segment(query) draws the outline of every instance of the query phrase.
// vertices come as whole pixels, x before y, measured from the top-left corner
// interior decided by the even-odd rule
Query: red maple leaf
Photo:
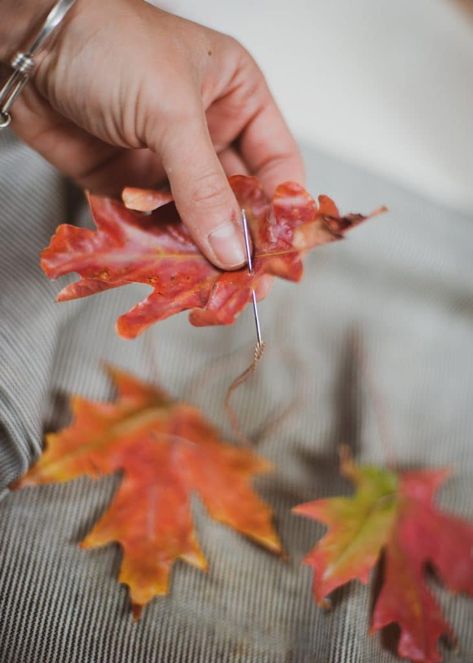
[[[435,598],[425,581],[426,568],[430,565],[449,590],[473,595],[473,527],[465,521],[439,511],[434,503],[434,495],[449,473],[444,470],[427,470],[396,473],[385,469],[367,466],[356,467],[348,458],[342,464],[343,472],[353,480],[357,490],[353,497],[338,497],[306,503],[295,508],[294,512],[328,524],[328,532],[307,556],[305,562],[314,569],[314,597],[323,605],[328,594],[338,587],[355,578],[366,583],[371,571],[383,553],[385,562],[383,584],[373,612],[371,629],[375,631],[395,622],[400,628],[398,655],[419,663],[437,663],[442,660],[437,646],[440,636],[453,636],[452,629],[445,619]]]
[[[75,396],[71,402],[74,419],[71,425],[58,433],[47,435],[45,452],[15,487],[65,482],[84,475],[95,479],[119,471],[122,475],[119,487],[110,505],[82,542],[82,547],[93,548],[119,542],[124,551],[119,580],[129,587],[135,617],[154,596],[167,594],[172,567],[179,558],[203,570],[207,569],[207,561],[200,547],[193,523],[190,498],[194,494],[199,496],[211,517],[245,535],[275,553],[281,552],[280,542],[272,524],[272,512],[253,490],[251,483],[254,476],[270,469],[269,463],[249,450],[225,443],[199,410],[186,403],[175,401],[159,388],[145,383],[119,370],[109,369],[119,390],[116,402],[94,402]]]
[[[272,201],[267,198],[259,182],[254,177],[234,176],[229,180],[240,204],[246,210],[254,246],[254,275],[249,275],[247,268],[232,272],[218,270],[206,260],[181,222],[168,192],[133,189],[126,189],[123,195],[127,204],[141,211],[153,212],[147,215],[130,210],[118,201],[89,195],[88,199],[97,231],[67,225],[59,226],[48,247],[42,252],[41,265],[47,277],[56,278],[75,271],[82,279],[62,289],[58,296],[58,301],[72,300],[131,283],[142,283],[152,287],[152,293],[117,320],[117,332],[123,338],[134,338],[152,324],[181,311],[191,309],[190,322],[197,326],[232,323],[249,301],[252,289],[257,290],[263,274],[277,276],[293,281],[300,280],[303,270],[301,256],[317,245],[341,239],[346,231],[368,218],[360,215],[341,216],[332,200],[326,196],[319,196],[317,204],[304,188],[294,183],[284,183],[277,188]]]

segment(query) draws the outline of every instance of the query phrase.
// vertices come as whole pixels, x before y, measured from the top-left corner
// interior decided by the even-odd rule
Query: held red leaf
[[[92,548],[118,542],[124,551],[119,580],[129,587],[133,613],[138,617],[141,610],[153,597],[167,593],[173,563],[180,558],[204,571],[207,567],[207,561],[199,545],[192,521],[190,496],[197,493],[211,517],[243,534],[275,553],[281,552],[281,545],[272,525],[272,512],[251,488],[252,477],[270,469],[269,464],[248,450],[224,443],[199,410],[188,404],[174,401],[162,390],[144,383],[121,371],[113,370],[112,375],[118,389],[118,399],[111,403],[93,402],[77,397],[72,400],[74,422],[61,432],[47,436],[46,449],[36,465],[18,482],[17,487],[69,481],[83,475],[95,478],[120,471],[122,475],[121,483],[109,507],[82,542],[83,548]]]
[[[368,218],[360,215],[340,216],[335,204],[327,196],[320,196],[317,204],[300,185],[288,182],[277,187],[272,201],[267,198],[259,182],[254,177],[234,176],[229,180],[240,204],[247,211],[254,247],[254,275],[248,274],[247,268],[234,272],[224,272],[215,268],[205,259],[180,220],[169,192],[127,188],[123,195],[126,206],[110,198],[88,197],[97,231],[66,225],[59,226],[48,247],[42,252],[41,265],[48,278],[56,278],[75,271],[81,276],[80,280],[64,288],[57,297],[59,301],[75,299],[131,283],[141,283],[152,287],[152,293],[117,320],[117,331],[123,338],[134,338],[152,324],[181,311],[190,310],[190,322],[197,326],[233,323],[250,299],[252,288],[257,290],[260,280],[265,273],[298,282],[302,275],[302,255],[317,245],[341,239],[347,231]]]
[[[400,656],[419,663],[438,663],[442,660],[437,643],[442,636],[453,638],[453,633],[425,579],[427,567],[431,566],[439,578],[452,591],[473,595],[473,526],[463,520],[439,511],[434,503],[434,495],[448,474],[445,470],[430,470],[397,473],[375,467],[355,467],[351,461],[345,461],[341,467],[355,482],[358,489],[352,498],[333,498],[305,504],[295,508],[295,512],[321,521],[328,525],[329,530],[305,560],[314,570],[314,596],[320,604],[332,590],[355,578],[367,582],[369,572],[384,553],[384,572],[383,583],[373,611],[372,630],[377,631],[394,622],[401,629],[398,650]]]

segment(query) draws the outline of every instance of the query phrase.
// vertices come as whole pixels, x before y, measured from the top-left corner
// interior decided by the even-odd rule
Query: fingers
[[[210,133],[215,144],[223,147],[232,143],[237,139],[241,160],[246,166],[245,170],[257,176],[262,182],[266,192],[270,197],[274,192],[276,186],[285,181],[292,180],[304,185],[305,178],[303,161],[296,143],[285,121],[272,96],[261,71],[249,53],[235,40],[229,40],[224,43],[231,59],[236,62],[236,67],[228,87],[224,95],[214,101],[207,111]]]
[[[235,269],[246,262],[242,231],[240,224],[240,211],[239,207],[211,141],[203,112],[199,109],[195,112],[186,114],[185,119],[173,118],[164,129],[157,145],[157,150],[161,157],[180,216],[191,232],[193,237],[209,260],[219,267],[225,269]]]
[[[240,140],[241,153],[250,171],[261,180],[267,194],[272,195],[277,185],[288,180],[295,181],[303,185],[305,180],[304,164],[298,147],[281,113],[273,99],[263,79],[262,84],[265,88],[259,109],[246,126],[242,133]],[[253,75],[261,75],[258,69]]]
[[[249,172],[242,158],[234,148],[229,147],[219,153],[219,158],[223,168],[227,176],[236,175],[248,175]]]

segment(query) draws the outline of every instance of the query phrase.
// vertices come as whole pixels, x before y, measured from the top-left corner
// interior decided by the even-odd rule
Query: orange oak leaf
[[[272,511],[256,494],[250,485],[253,477],[270,469],[269,463],[248,450],[222,442],[216,430],[204,418],[198,409],[185,403],[172,400],[165,392],[116,369],[109,369],[119,392],[116,402],[92,402],[76,396],[70,400],[74,419],[71,425],[58,433],[47,435],[45,451],[38,461],[14,487],[36,486],[40,484],[66,482],[85,475],[95,479],[116,472],[122,472],[122,479],[111,504],[82,542],[83,548],[94,548],[118,541],[124,551],[119,580],[128,586],[134,615],[139,616],[141,610],[154,596],[167,594],[170,575],[174,561],[181,559],[203,570],[207,569],[207,561],[199,545],[193,524],[191,509],[191,496],[197,493],[212,518],[229,526],[275,553],[281,552],[280,543],[272,524]]]
[[[473,595],[473,526],[463,520],[438,510],[434,503],[434,495],[449,473],[445,470],[425,470],[406,472],[396,472],[369,466],[356,466],[349,458],[342,461],[342,470],[356,484],[356,493],[351,497],[338,497],[310,502],[296,507],[293,512],[325,523],[330,528],[304,561],[314,569],[314,594],[317,601],[323,605],[328,594],[338,587],[355,578],[366,583],[372,569],[383,554],[384,558],[383,583],[373,611],[371,630],[377,631],[390,624],[397,624],[400,629],[398,652],[400,656],[419,663],[437,663],[442,660],[437,644],[441,637],[453,638],[453,632],[424,578],[429,565],[450,590]]]
[[[254,247],[254,274],[249,274],[247,268],[232,272],[220,271],[208,262],[193,241],[179,217],[169,192],[127,188],[124,192],[125,205],[115,200],[88,195],[88,200],[97,231],[66,225],[59,226],[48,247],[42,252],[41,265],[48,278],[56,278],[75,271],[82,278],[63,289],[58,296],[58,301],[72,300],[131,283],[140,283],[153,287],[149,296],[117,319],[117,333],[124,338],[134,338],[152,324],[184,310],[191,310],[190,322],[197,326],[233,323],[250,299],[252,289],[258,290],[263,275],[277,276],[293,281],[300,280],[303,270],[301,256],[315,246],[341,239],[347,231],[369,217],[356,214],[341,216],[332,200],[326,196],[319,196],[318,203],[298,184],[288,182],[278,186],[272,200],[268,199],[256,177],[233,176],[230,183],[241,206],[246,209]]]

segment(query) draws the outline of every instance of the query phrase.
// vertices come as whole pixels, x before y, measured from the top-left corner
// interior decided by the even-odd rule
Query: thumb
[[[218,158],[210,138],[204,114],[200,110],[195,117],[172,121],[161,137],[159,153],[171,187],[177,209],[183,221],[190,231],[194,239],[208,259],[218,267],[225,269],[235,269],[246,262],[246,256],[241,225],[241,211]]]

